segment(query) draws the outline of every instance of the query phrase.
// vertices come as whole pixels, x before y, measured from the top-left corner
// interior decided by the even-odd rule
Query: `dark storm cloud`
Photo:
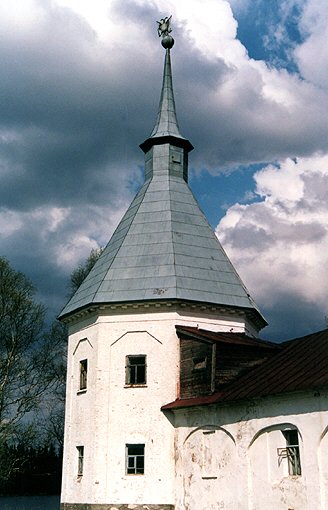
[[[305,109],[303,104],[286,108],[267,98],[262,97],[262,92],[253,87],[251,83],[245,83],[237,88],[238,94],[233,96],[233,101],[229,101],[224,97],[220,99],[220,86],[216,94],[209,92],[202,97],[200,89],[194,91],[194,105],[193,110],[184,108],[190,117],[189,129],[193,134],[193,139],[197,140],[197,155],[193,155],[198,165],[206,165],[210,169],[221,170],[228,167],[235,167],[239,165],[281,159],[293,155],[305,156],[317,151],[328,151],[327,139],[328,129],[324,112],[328,105],[327,95],[318,90],[317,103],[308,104]],[[239,77],[237,72],[234,78],[238,84]]]
[[[325,329],[327,326],[325,317],[319,307],[314,303],[307,302],[299,297],[295,298],[295,294],[288,292],[282,295],[277,294],[275,305],[265,308],[265,317],[270,326],[264,329],[261,333],[262,338],[279,342],[306,335],[318,330]]]
[[[2,205],[22,210],[45,203],[61,205],[87,199],[88,202],[100,204],[114,199],[124,180],[124,175],[132,172],[144,160],[137,145],[146,137],[152,126],[143,122],[145,116],[151,117],[151,106],[146,99],[151,91],[151,83],[140,84],[139,65],[125,58],[118,66],[119,54],[114,57],[108,50],[100,45],[92,31],[68,10],[49,9],[44,20],[27,33],[9,35],[0,48],[0,95],[2,99],[0,106],[0,156],[2,160],[0,199]],[[131,88],[131,74],[136,87]],[[141,89],[146,96],[140,96]]]
[[[101,44],[96,35],[84,21],[67,9],[45,5],[42,19],[33,29],[9,34],[5,32],[0,50],[0,123],[2,134],[0,141],[0,156],[6,171],[1,171],[0,201],[2,205],[21,210],[46,203],[63,205],[81,200],[101,204],[115,199],[127,175],[143,164],[143,156],[137,145],[150,133],[155,117],[160,91],[163,56],[154,28],[154,20],[162,16],[156,8],[146,5],[140,6],[131,1],[123,3],[114,1],[111,10],[112,17],[125,18],[127,26],[125,45],[113,43],[114,52],[108,45]],[[325,120],[323,113],[316,116],[317,136],[308,136],[302,117],[288,114],[284,108],[262,97],[259,76],[254,70],[240,82],[238,69],[224,63],[222,59],[204,56],[197,48],[197,41],[192,40],[182,21],[177,23],[175,30],[179,43],[173,48],[173,66],[178,115],[182,132],[191,139],[196,148],[192,156],[192,164],[197,167],[207,167],[216,171],[230,165],[267,160],[293,153],[301,154],[321,148],[328,143],[322,124]],[[128,26],[142,26],[142,37],[135,41],[130,39]],[[220,89],[228,84],[234,83],[230,103]],[[280,123],[277,130],[277,117]]]

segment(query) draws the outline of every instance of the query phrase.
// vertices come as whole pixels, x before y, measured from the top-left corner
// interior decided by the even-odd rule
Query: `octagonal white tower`
[[[157,121],[151,135],[140,145],[145,154],[145,182],[124,216],[98,261],[61,313],[59,319],[67,323],[69,332],[67,388],[62,497],[61,510],[94,510],[138,508],[157,509],[173,509],[175,502],[175,469],[174,426],[161,410],[162,405],[179,398],[179,343],[175,329],[176,325],[198,326],[207,330],[245,332],[253,337],[266,323],[225,253],[188,187],[188,152],[194,148],[180,133],[177,121],[173,92],[170,53],[173,40],[167,31],[162,31],[165,56],[162,91]]]

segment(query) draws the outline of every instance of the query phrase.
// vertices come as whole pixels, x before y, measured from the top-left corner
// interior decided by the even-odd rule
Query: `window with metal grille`
[[[146,355],[130,355],[126,357],[126,385],[142,385],[146,384]]]
[[[78,467],[77,474],[80,478],[83,474],[84,460],[84,446],[77,446],[78,458]]]
[[[79,389],[82,390],[86,390],[87,388],[87,376],[88,364],[88,360],[86,359],[80,361],[80,382]]]
[[[144,474],[145,448],[145,444],[126,444],[126,474]]]
[[[286,448],[278,448],[278,461],[280,466],[283,459],[287,459],[288,465],[288,471],[289,475],[294,476],[301,476],[301,464],[300,453],[298,432],[297,429],[291,429],[287,430],[282,431],[286,441]]]

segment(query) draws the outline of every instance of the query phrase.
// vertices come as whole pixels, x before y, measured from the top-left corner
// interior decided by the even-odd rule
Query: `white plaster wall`
[[[328,508],[328,464],[327,460],[328,456],[328,427],[324,429],[318,445],[318,458],[320,477],[320,490],[321,508],[325,509]]]
[[[218,406],[211,406],[194,409],[175,411],[177,462],[176,510],[206,510],[210,509],[237,510],[294,510],[327,509],[327,479],[328,471],[326,465],[327,441],[325,432],[328,425],[328,393],[317,395],[308,393],[279,398],[264,399],[242,405]],[[280,429],[291,427],[297,427],[300,435],[300,445],[302,476],[289,476],[287,464],[278,465],[277,447],[284,447],[285,442]],[[203,458],[204,434],[210,429],[214,431],[211,437],[211,454],[209,459]],[[204,475],[209,468],[212,477],[208,480]],[[216,466],[211,459],[216,459]]]
[[[200,328],[225,331],[245,331],[246,325],[242,317],[217,317],[217,312],[193,310],[160,312],[152,309],[134,312],[111,312],[70,326],[69,338],[64,463],[62,502],[73,503],[84,503],[175,504],[175,467],[174,428],[171,422],[160,410],[161,406],[176,399],[178,392],[179,366],[179,340],[176,335],[175,325],[196,326]],[[133,388],[125,386],[125,356],[144,353],[147,357],[147,386]],[[145,475],[125,475],[125,447],[126,443],[145,443]],[[82,394],[78,393],[79,375],[79,360],[88,358],[88,390]],[[82,478],[77,478],[77,449],[82,444],[85,450],[84,474]]]
[[[84,445],[84,472],[90,472],[93,468],[94,435],[89,434],[94,425],[93,420],[95,410],[96,380],[96,372],[95,368],[97,357],[97,327],[83,329],[78,333],[72,334],[68,344],[67,388],[66,397],[65,422],[65,434],[63,468],[62,489],[62,497],[74,493],[73,502],[82,502],[87,498],[92,499],[92,488],[86,477],[77,478],[78,461],[77,446]],[[87,391],[79,392],[80,372],[80,362],[84,359],[88,359],[88,368]]]

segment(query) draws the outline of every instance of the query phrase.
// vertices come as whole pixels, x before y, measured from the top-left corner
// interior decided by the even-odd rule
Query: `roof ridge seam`
[[[169,175],[168,177],[168,181],[169,201],[170,205],[169,210],[170,221],[171,227],[170,232],[171,230],[171,241],[173,256],[173,266],[174,270],[175,286],[175,294],[177,297],[177,285],[176,256],[174,246],[174,234],[172,226],[172,205],[171,184],[171,179]]]

